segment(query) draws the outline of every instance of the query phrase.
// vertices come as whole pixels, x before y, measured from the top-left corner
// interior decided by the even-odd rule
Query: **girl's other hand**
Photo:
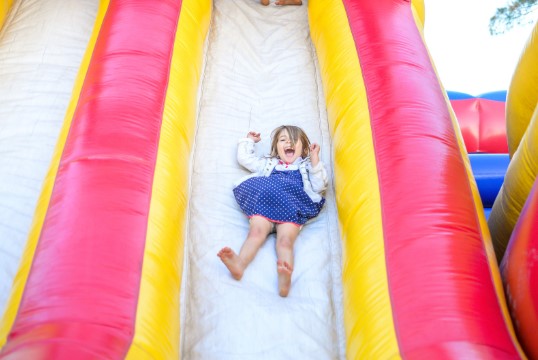
[[[320,145],[316,143],[312,143],[310,146],[310,149],[311,155],[318,155],[320,151]]]
[[[316,143],[312,143],[310,146],[310,159],[313,166],[316,166],[319,161],[319,159],[320,145]]]
[[[256,143],[260,141],[261,141],[261,134],[257,132],[251,131],[247,134],[247,138],[251,139]]]

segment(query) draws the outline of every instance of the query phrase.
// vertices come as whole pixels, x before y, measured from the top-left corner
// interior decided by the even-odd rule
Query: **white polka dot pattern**
[[[261,176],[250,178],[240,184],[233,190],[236,200],[243,211],[247,216],[260,215],[278,223],[287,222],[303,225],[308,220],[317,216],[321,210],[325,202],[324,198],[319,202],[313,202],[303,189],[303,182],[301,174],[299,170],[293,170],[281,171],[274,169],[269,177]]]

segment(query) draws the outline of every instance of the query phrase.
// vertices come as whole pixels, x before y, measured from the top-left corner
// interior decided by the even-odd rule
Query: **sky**
[[[505,6],[509,0],[425,0],[425,21],[424,34],[428,48],[440,78],[446,90],[462,92],[476,96],[488,92],[500,90],[508,90],[512,75],[517,65],[519,58],[532,31],[534,24],[516,27],[501,35],[491,36],[488,29],[489,19],[494,15],[497,8]]]

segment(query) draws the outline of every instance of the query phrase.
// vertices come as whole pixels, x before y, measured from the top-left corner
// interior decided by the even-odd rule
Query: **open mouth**
[[[295,150],[293,149],[286,149],[285,151],[285,155],[288,156],[293,156],[295,154]]]

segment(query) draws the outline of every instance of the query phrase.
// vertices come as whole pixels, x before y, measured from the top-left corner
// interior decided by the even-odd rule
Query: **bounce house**
[[[509,214],[499,198],[509,199],[518,186],[506,183],[532,168],[521,161],[536,153],[536,82],[515,81],[503,99],[465,97],[456,99],[442,87],[423,37],[425,12],[423,0],[303,0],[303,6],[261,6],[258,0],[18,0],[1,2],[0,63],[0,310],[0,359],[396,359],[521,359],[532,353],[537,297],[533,292],[530,260],[524,256],[535,244],[537,191],[522,190],[525,205]],[[233,184],[247,172],[236,161],[237,141],[252,129],[261,133],[258,155],[268,154],[271,130],[283,124],[299,125],[320,148],[331,179],[322,213],[303,228],[295,245],[295,261],[289,297],[278,296],[274,234],[270,236],[240,281],[235,281],[215,254],[225,245],[238,251],[248,231],[248,222],[233,198]],[[505,105],[507,114],[520,114],[502,149],[502,135],[480,125],[483,110]],[[487,220],[477,182],[479,176],[495,165],[495,203]],[[515,227],[511,240],[492,240],[496,226]],[[503,283],[493,243],[508,246],[502,265]],[[513,79],[528,79],[535,69],[523,63]],[[483,166],[473,164],[471,155],[504,156],[504,160],[483,160]],[[458,125],[457,112],[467,111],[468,124]],[[534,100],[510,107],[524,93]],[[527,52],[536,53],[538,46],[531,41]]]
[[[487,93],[477,96],[448,90],[448,96],[458,121],[475,180],[477,184],[486,216],[487,218],[503,183],[509,161],[505,116],[506,100],[506,91],[499,91]]]

